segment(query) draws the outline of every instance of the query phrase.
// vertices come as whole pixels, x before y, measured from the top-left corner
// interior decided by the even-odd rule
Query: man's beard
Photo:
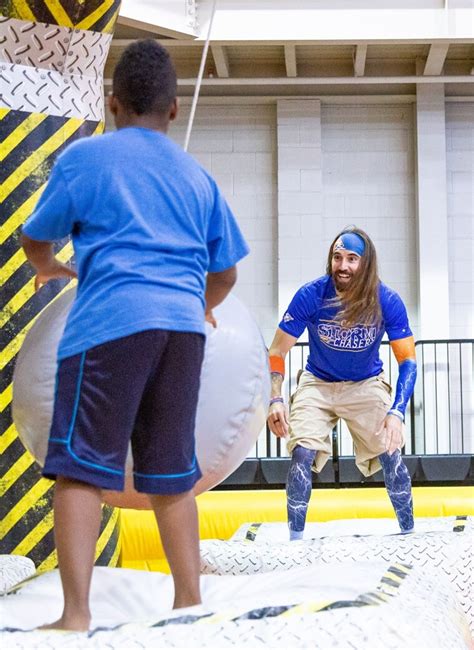
[[[353,278],[353,274],[351,273],[345,275],[345,278],[341,284],[341,282],[338,278],[338,273],[334,273],[333,276],[334,283],[336,287],[336,288],[339,292],[343,292],[349,288],[352,283]]]

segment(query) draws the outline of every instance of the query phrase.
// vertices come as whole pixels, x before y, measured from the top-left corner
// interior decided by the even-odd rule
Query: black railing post
[[[416,455],[416,450],[415,419],[415,393],[413,390],[410,400],[410,412],[411,446],[411,455]]]
[[[335,426],[332,431],[332,460],[334,472],[334,475],[336,487],[340,487],[340,475],[339,460],[339,456],[338,435],[337,426]]]

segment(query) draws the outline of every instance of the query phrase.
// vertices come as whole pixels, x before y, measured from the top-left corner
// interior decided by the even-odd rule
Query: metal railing
[[[422,454],[474,454],[474,428],[473,424],[474,404],[473,356],[474,344],[473,339],[445,339],[431,341],[423,340],[416,342],[418,366],[420,370],[411,403],[410,416],[411,437],[413,453]]]
[[[406,413],[405,424],[406,445],[403,451],[407,455],[438,455],[474,454],[474,392],[473,365],[474,339],[446,339],[441,340],[421,340],[416,342],[418,373],[415,389]],[[298,342],[291,350],[287,359],[287,375],[284,386],[287,400],[296,388],[298,372],[305,367],[309,348],[308,343]],[[260,436],[255,447],[248,457],[259,458],[281,458],[287,456],[286,445],[266,428]],[[353,456],[352,438],[344,422],[340,420],[333,434],[333,447],[340,456]],[[398,365],[388,342],[383,341],[380,349],[386,380],[395,388],[398,375]]]

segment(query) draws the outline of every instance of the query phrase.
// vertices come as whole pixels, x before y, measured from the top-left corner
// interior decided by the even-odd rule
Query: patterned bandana
[[[344,250],[349,251],[363,257],[365,250],[365,242],[361,236],[355,233],[350,232],[348,233],[343,233],[336,241],[333,248],[333,252],[340,250]]]

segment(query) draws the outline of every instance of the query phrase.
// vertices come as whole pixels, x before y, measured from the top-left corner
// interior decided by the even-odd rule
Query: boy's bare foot
[[[56,621],[49,624],[44,624],[37,629],[42,630],[56,630],[61,631],[82,632],[86,632],[89,630],[90,622],[90,617],[82,617],[68,618],[62,617]]]

